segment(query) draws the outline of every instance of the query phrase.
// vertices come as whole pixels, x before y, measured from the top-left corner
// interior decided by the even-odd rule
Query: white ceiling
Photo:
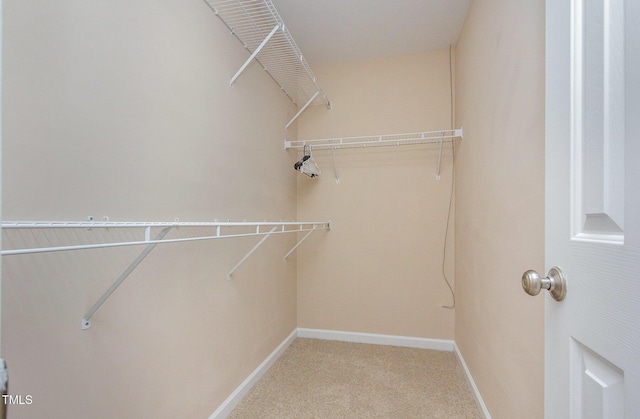
[[[457,41],[469,4],[471,0],[271,0],[275,6],[304,56],[310,64],[321,64],[384,56],[398,55],[429,50],[446,48]]]

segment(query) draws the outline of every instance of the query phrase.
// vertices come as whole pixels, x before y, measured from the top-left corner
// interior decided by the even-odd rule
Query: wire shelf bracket
[[[440,180],[441,165],[443,152],[443,143],[455,141],[458,138],[463,139],[463,128],[459,129],[412,133],[368,136],[350,137],[304,140],[297,140],[293,141],[285,140],[284,145],[285,149],[303,149],[306,145],[311,150],[331,150],[336,182],[339,183],[339,178],[337,172],[333,151],[338,149],[395,146],[423,144],[440,144],[440,149],[436,179]]]
[[[302,239],[298,241],[294,247],[284,256],[285,261],[286,260],[290,254],[294,252],[300,244],[310,236],[315,230],[313,229],[311,230],[309,230]]]
[[[441,140],[440,139],[440,144],[439,157],[437,171],[436,180],[440,180],[441,176],[440,177],[441,170],[441,166],[443,151],[443,146],[444,142]]]
[[[273,234],[299,233],[304,232],[308,233],[284,256],[284,260],[314,231],[323,229],[331,230],[331,222],[179,222],[69,222],[47,221],[32,222],[20,221],[5,221],[0,224],[1,229],[85,229],[89,230],[103,228],[144,228],[144,239],[119,242],[98,243],[30,248],[1,250],[1,256],[24,255],[65,251],[147,245],[143,250],[85,314],[81,322],[81,329],[85,330],[91,327],[91,318],[95,313],[137,267],[153,250],[159,243],[177,243],[235,237],[243,237],[262,236],[261,240],[227,273],[227,280],[231,279],[231,275]],[[164,238],[170,231],[179,227],[202,227],[215,229],[214,235],[173,238]],[[163,228],[152,240],[151,235],[153,228]],[[251,232],[245,230],[250,227],[255,227],[255,231]],[[260,227],[271,227],[270,231],[264,231]],[[233,231],[238,229],[242,231]]]
[[[227,280],[231,280],[231,276],[256,250],[274,233],[278,226],[275,226],[263,237],[261,239],[235,266],[228,272],[227,276]]]
[[[231,79],[229,85],[232,87],[236,79],[243,73],[246,68],[250,63],[259,53],[267,43],[280,27],[278,24],[272,30],[245,62],[241,67],[234,75]]]
[[[149,244],[141,253],[125,270],[111,286],[87,312],[83,317],[81,325],[82,330],[85,330],[91,327],[91,318],[93,315],[100,307],[115,291],[157,245],[157,241],[161,240],[173,227],[169,226],[164,228],[155,238],[156,243]],[[150,237],[151,227],[146,227],[145,232],[145,237]]]
[[[317,91],[309,100],[294,116],[290,121],[286,124],[285,129],[288,129],[289,127],[307,108],[320,93],[320,91]]]
[[[250,52],[250,56],[230,80],[231,87],[251,62],[256,60],[300,110],[286,126],[288,128],[307,107],[312,104],[326,104],[327,108],[331,109],[331,103],[318,83],[316,78],[271,0],[204,0],[235,37],[240,41],[246,50]]]

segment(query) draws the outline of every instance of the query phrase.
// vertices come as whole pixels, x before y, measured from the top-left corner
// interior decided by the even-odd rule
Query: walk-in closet
[[[423,417],[542,418],[544,414],[544,298],[525,295],[519,279],[528,268],[545,273],[545,1],[479,0],[420,1],[292,0],[6,0],[2,2],[2,203],[1,352],[9,376],[5,404],[8,418],[226,418],[231,412],[269,377],[279,392],[256,417],[355,417]],[[269,376],[295,358],[304,359],[296,374],[318,372],[327,383],[319,411],[306,411],[304,392],[296,414],[277,412],[275,401],[305,387]],[[359,405],[360,395],[338,398],[359,384],[373,392],[379,379],[389,390]],[[360,368],[342,390],[329,372],[338,364]],[[440,394],[452,410],[420,407],[425,394]],[[298,383],[319,384],[312,376],[296,375]],[[416,409],[399,399],[411,393]],[[304,347],[321,358],[307,360]],[[365,351],[347,359],[352,347]],[[381,362],[389,351],[396,361]]]

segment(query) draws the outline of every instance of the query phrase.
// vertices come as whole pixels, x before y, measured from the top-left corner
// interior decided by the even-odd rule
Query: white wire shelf
[[[321,229],[330,229],[330,222],[78,222],[56,221],[5,221],[1,223],[1,229],[100,229],[139,228],[144,230],[144,237],[139,240],[133,240],[122,242],[96,243],[20,249],[3,249],[0,253],[3,256],[92,249],[142,245],[166,243],[175,243],[208,240],[224,238],[258,236],[270,234],[293,233]],[[201,236],[166,239],[150,239],[151,228],[164,228],[185,227],[202,227],[215,228],[213,234]],[[238,229],[243,227],[255,227],[255,232],[238,232]],[[275,227],[276,231],[268,232],[261,227]]]
[[[11,229],[15,230],[28,229],[128,229],[135,228],[143,230],[143,236],[138,240],[132,240],[120,242],[110,242],[16,249],[1,250],[1,256],[25,255],[42,253],[145,245],[144,249],[82,318],[81,326],[83,330],[91,327],[91,317],[158,244],[211,240],[224,238],[261,236],[260,241],[226,273],[229,281],[233,273],[273,234],[297,233],[307,232],[284,256],[285,260],[305,240],[316,230],[331,230],[331,222],[185,222],[99,222],[37,221],[5,221],[0,224],[1,229]],[[179,227],[213,229],[210,234],[203,233],[193,236],[166,239],[165,237],[171,230]],[[162,228],[152,239],[151,233],[154,228]]]
[[[461,129],[425,132],[382,135],[321,139],[301,140],[290,141],[285,140],[285,149],[302,149],[307,145],[312,150],[353,148],[393,146],[436,143],[449,142],[463,137],[463,130]]]
[[[319,85],[311,69],[277,11],[271,0],[204,0],[235,36],[252,55],[231,79],[231,86],[250,62],[255,59],[297,106],[305,108],[310,104],[325,104],[330,108],[330,102]]]
[[[277,226],[285,228],[308,226],[327,226],[329,222],[305,222],[287,221],[273,222],[265,221],[261,222],[245,221],[239,222],[231,221],[221,222],[217,221],[209,222],[183,222],[179,221],[169,222],[138,222],[88,221],[3,221],[0,225],[1,229],[53,229],[80,228],[84,229],[99,228],[135,228],[158,227],[246,227]]]
[[[463,128],[458,129],[412,133],[383,135],[350,137],[290,141],[286,139],[284,143],[286,149],[303,149],[307,146],[309,151],[314,150],[331,150],[331,154],[334,168],[336,183],[340,182],[336,167],[335,158],[332,150],[347,148],[357,148],[427,144],[435,143],[440,145],[438,165],[436,179],[440,180],[441,167],[443,151],[443,144],[446,142],[452,142],[459,138],[463,138]]]

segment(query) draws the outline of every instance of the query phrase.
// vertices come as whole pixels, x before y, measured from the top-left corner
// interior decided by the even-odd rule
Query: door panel
[[[640,175],[640,118],[638,114],[640,99],[640,24],[640,3],[636,0],[547,0],[546,67],[546,267],[561,266],[567,278],[567,297],[560,303],[547,297],[545,304],[545,418],[640,418],[640,270],[640,191],[638,179]]]
[[[571,67],[572,93],[572,146],[575,159],[572,166],[572,186],[574,197],[574,206],[572,210],[574,238],[623,243],[624,213],[624,146],[625,140],[624,107],[624,25],[623,0],[586,0],[574,2],[573,21],[571,37],[572,63]]]
[[[624,418],[624,372],[575,340],[571,341],[571,354],[572,362],[570,375],[572,379],[571,386],[575,393],[571,398],[573,402],[571,407],[572,417],[597,419],[602,418]]]

